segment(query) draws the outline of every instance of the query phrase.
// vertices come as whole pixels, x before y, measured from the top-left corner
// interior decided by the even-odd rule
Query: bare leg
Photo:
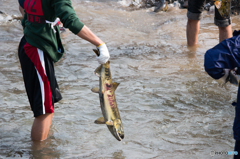
[[[230,24],[229,26],[225,27],[218,27],[219,29],[219,42],[223,41],[224,40],[232,37],[232,29]]]
[[[49,113],[47,114],[41,115],[35,118],[35,119],[32,126],[31,135],[32,140],[37,141],[41,141],[46,139],[48,135],[49,131],[52,121],[53,113]]]
[[[200,20],[194,20],[188,19],[187,26],[187,42],[188,46],[193,46],[197,44],[197,39],[199,31],[200,25]]]

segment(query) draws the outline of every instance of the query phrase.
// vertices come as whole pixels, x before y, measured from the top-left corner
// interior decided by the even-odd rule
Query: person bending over
[[[240,31],[234,31],[233,33],[233,37],[228,39],[223,40],[223,41],[214,47],[210,49],[205,53],[204,62],[205,71],[213,78],[216,79],[223,79],[226,83],[227,81],[234,82],[234,84],[238,86],[237,101],[232,103],[233,106],[235,106],[235,117],[233,125],[233,133],[235,141],[235,151],[234,159],[239,159],[240,157],[240,92],[238,75],[240,74],[240,42],[239,44],[240,38]],[[234,80],[234,78],[236,79],[238,80]]]

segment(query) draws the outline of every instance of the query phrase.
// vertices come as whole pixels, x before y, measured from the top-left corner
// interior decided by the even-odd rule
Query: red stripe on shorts
[[[53,107],[52,100],[52,96],[50,84],[48,79],[45,73],[43,66],[42,67],[40,59],[39,57],[37,48],[32,46],[28,43],[26,43],[24,47],[25,52],[26,54],[34,64],[35,67],[42,79],[44,87],[44,92],[45,96],[44,99],[46,99],[42,102],[44,102],[45,109],[45,113],[52,113],[54,112]]]

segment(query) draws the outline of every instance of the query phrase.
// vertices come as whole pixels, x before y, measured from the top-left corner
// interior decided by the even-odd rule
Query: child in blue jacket
[[[216,79],[224,78],[226,80],[224,81],[231,80],[229,78],[231,74],[231,70],[235,71],[235,68],[238,68],[236,72],[236,74],[240,74],[239,68],[240,66],[240,30],[238,31],[234,31],[233,33],[233,37],[228,39],[226,39],[211,49],[208,50],[205,55],[204,62],[205,71],[213,78]],[[240,90],[238,87],[237,102],[237,103],[232,104],[237,107],[235,107],[235,117],[233,127],[234,139],[236,140],[235,145],[235,151],[240,152]],[[240,158],[240,155],[236,155],[235,154],[234,159]]]

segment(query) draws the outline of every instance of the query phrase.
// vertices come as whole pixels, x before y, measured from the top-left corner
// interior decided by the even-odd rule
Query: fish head
[[[120,141],[124,138],[124,133],[122,123],[120,119],[115,119],[113,122],[113,131],[114,129],[113,133],[115,138]]]

